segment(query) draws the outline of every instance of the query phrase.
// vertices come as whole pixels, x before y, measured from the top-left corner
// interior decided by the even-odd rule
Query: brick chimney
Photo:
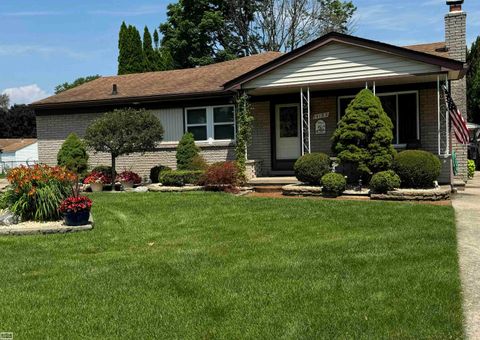
[[[451,58],[466,62],[466,20],[467,14],[462,9],[463,0],[447,0],[446,2],[449,7],[449,12],[445,16],[445,36],[446,46]]]
[[[462,10],[463,0],[447,0],[446,3],[449,7],[449,11],[445,16],[445,39],[446,45],[450,58],[465,62],[467,49],[466,40],[466,24],[467,14]],[[467,107],[466,84],[466,78],[464,77],[461,79],[451,81],[450,86],[452,97],[463,116],[467,120]],[[456,154],[459,167],[457,179],[467,180],[467,147],[456,142],[455,137],[451,136],[452,147]]]

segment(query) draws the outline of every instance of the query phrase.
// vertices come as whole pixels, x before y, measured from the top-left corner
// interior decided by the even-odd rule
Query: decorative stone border
[[[160,184],[151,184],[147,186],[148,190],[148,191],[155,192],[184,192],[195,191],[199,191],[205,189],[201,186],[199,186],[187,185],[182,187],[164,186]]]
[[[66,226],[63,221],[43,222],[34,222],[30,221],[24,222],[18,224],[7,226],[0,226],[0,235],[26,235],[45,234],[68,233],[76,232],[85,231],[93,229],[94,225],[92,216],[90,216],[89,222],[87,225],[79,226]]]
[[[286,196],[323,196],[322,189],[322,187],[318,186],[309,186],[301,184],[291,184],[282,187],[282,194]]]
[[[399,189],[392,191],[387,192],[387,194],[371,194],[371,199],[378,200],[403,201],[436,201],[449,200],[451,197],[451,186],[442,186],[434,189]]]

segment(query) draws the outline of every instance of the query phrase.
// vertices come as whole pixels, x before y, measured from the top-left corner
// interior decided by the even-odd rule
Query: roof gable
[[[225,89],[231,89],[238,88],[253,80],[287,64],[312,52],[332,43],[337,43],[366,49],[382,53],[407,59],[421,63],[433,65],[443,69],[452,70],[464,70],[464,63],[441,56],[439,53],[434,54],[426,53],[412,46],[412,49],[387,44],[380,42],[339,33],[333,32],[321,37],[309,43],[247,73],[225,84]]]

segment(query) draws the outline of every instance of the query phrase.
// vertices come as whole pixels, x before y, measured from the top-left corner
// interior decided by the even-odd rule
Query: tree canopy
[[[467,62],[469,66],[469,69],[467,73],[467,92],[468,114],[469,121],[480,123],[480,35],[473,44],[468,52],[467,57]]]
[[[0,126],[2,127],[0,130],[0,138],[36,138],[36,119],[34,111],[28,106],[23,104],[21,105],[13,105],[7,110],[0,109]]]
[[[55,94],[57,94],[70,89],[74,88],[78,86],[96,79],[100,78],[101,76],[97,74],[98,75],[95,75],[83,77],[78,78],[71,83],[66,82],[55,87]]]
[[[6,111],[9,109],[10,103],[10,99],[8,95],[9,94],[3,93],[5,94],[0,94],[0,109]]]
[[[154,150],[157,142],[162,141],[164,131],[159,119],[150,112],[143,109],[123,108],[106,113],[101,117],[93,121],[86,131],[85,138],[86,145],[96,152],[103,152],[111,154],[112,164],[112,178],[115,178],[115,166],[116,158],[122,155],[126,155],[138,152],[142,153]]]

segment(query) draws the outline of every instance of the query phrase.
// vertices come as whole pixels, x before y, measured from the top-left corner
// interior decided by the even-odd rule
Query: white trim
[[[215,105],[213,106],[207,106],[189,107],[185,108],[184,113],[185,124],[184,129],[184,133],[188,132],[188,127],[207,127],[207,140],[196,140],[195,142],[219,141],[224,142],[231,142],[236,140],[236,114],[234,105]],[[222,108],[224,107],[233,108],[233,121],[229,122],[224,122],[214,123],[214,108]],[[233,125],[234,133],[234,139],[214,139],[214,127],[222,125]],[[188,111],[197,109],[204,109],[206,112],[206,123],[198,124],[188,124]]]
[[[420,115],[419,94],[419,90],[412,90],[408,91],[384,92],[375,94],[378,97],[385,96],[389,96],[396,95],[396,126],[397,134],[394,146],[401,146],[406,144],[399,144],[399,124],[398,96],[405,94],[416,94],[416,110],[417,108],[416,117],[417,127],[416,131],[417,139],[420,140]],[[343,96],[337,96],[337,125],[341,118],[340,115],[341,115],[340,108],[340,100],[343,99],[355,98],[355,95],[347,95]]]

